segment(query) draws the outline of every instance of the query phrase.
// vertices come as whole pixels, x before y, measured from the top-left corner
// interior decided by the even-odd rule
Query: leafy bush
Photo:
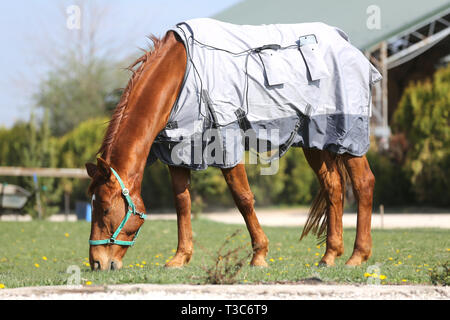
[[[410,173],[410,182],[418,204],[450,205],[450,183],[448,179],[450,175],[450,65],[439,70],[434,74],[433,79],[411,84],[405,91],[397,109],[393,116],[392,127],[394,131],[404,133],[408,140],[410,146],[407,152],[404,166]]]

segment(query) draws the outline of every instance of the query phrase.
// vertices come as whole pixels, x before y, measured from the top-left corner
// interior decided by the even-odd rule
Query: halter
[[[128,205],[128,210],[124,218],[117,229],[114,233],[111,238],[102,240],[89,240],[89,244],[96,246],[96,245],[115,244],[125,246],[133,246],[139,233],[141,228],[139,228],[134,237],[132,241],[128,241],[116,240],[117,236],[118,236],[128,220],[132,215],[139,215],[141,219],[146,219],[146,214],[138,212],[129,194],[129,190],[125,186],[120,177],[115,170],[111,168],[112,173],[114,174],[122,190],[122,194],[125,198]]]

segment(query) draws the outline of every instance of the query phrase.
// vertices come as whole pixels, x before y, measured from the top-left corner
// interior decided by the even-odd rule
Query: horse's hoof
[[[335,260],[336,256],[328,253],[323,256],[318,265],[320,267],[330,267],[335,265]]]
[[[354,267],[359,266],[364,262],[368,260],[363,258],[364,257],[356,256],[352,256],[346,263],[345,265],[349,267]]]
[[[321,268],[331,267],[334,266],[334,263],[330,264],[332,263],[323,262],[325,261],[321,261],[318,263],[318,267]]]
[[[253,267],[260,267],[265,268],[263,267],[268,267],[268,265],[264,258],[256,258],[252,260],[250,264]]]
[[[178,258],[176,257],[174,258],[165,264],[165,267],[168,268],[180,268],[188,264],[190,260],[190,257],[182,257]]]
[[[172,264],[166,263],[164,267],[168,269],[175,269],[180,268],[180,269],[185,265],[181,264]]]

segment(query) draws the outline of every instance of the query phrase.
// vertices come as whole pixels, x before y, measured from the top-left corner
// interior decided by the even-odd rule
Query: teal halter
[[[112,236],[111,238],[102,240],[89,240],[89,244],[94,246],[98,245],[113,244],[125,246],[133,246],[139,233],[141,228],[139,228],[134,237],[132,241],[128,241],[116,240],[121,231],[131,216],[132,215],[139,215],[141,219],[146,219],[146,214],[138,212],[129,194],[129,190],[125,186],[120,177],[115,170],[111,168],[112,173],[114,174],[122,190],[122,194],[127,202],[128,206],[128,210],[124,218],[119,226]]]

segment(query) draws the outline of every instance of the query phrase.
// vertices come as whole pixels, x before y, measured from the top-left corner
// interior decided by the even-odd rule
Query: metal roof
[[[212,17],[222,21],[238,24],[259,24],[312,22],[319,21],[338,27],[348,34],[352,43],[363,50],[367,49],[379,42],[389,38],[415,25],[426,21],[438,13],[450,8],[450,0],[343,0],[339,1],[333,0],[317,0],[313,1],[297,0],[245,0]],[[380,28],[369,28],[368,24],[376,15],[371,6],[379,7]]]

